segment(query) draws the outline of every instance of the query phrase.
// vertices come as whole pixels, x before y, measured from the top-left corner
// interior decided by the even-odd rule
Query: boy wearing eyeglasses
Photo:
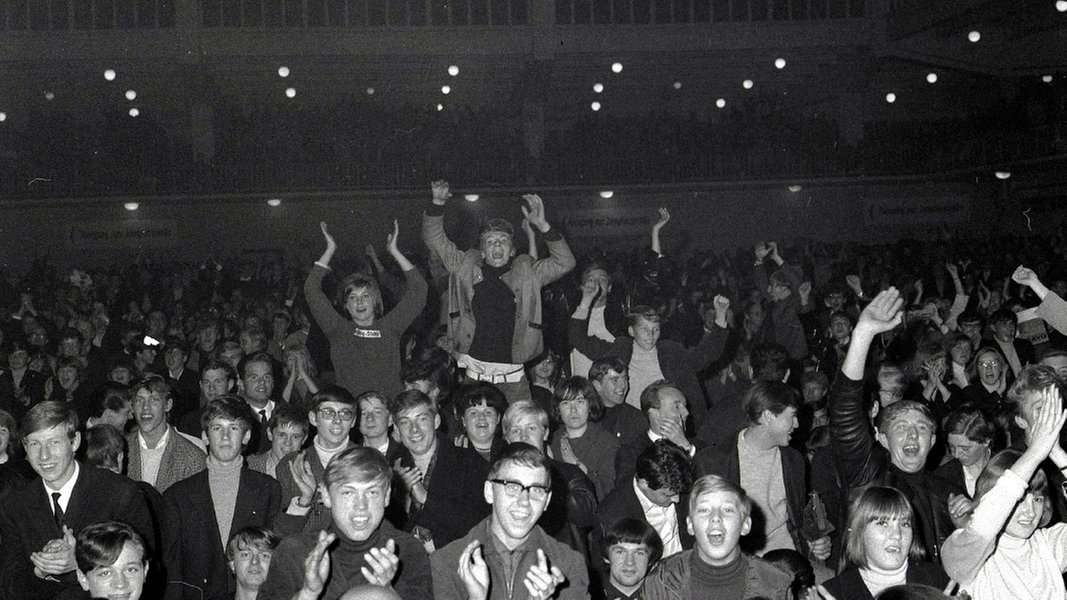
[[[309,448],[291,453],[280,460],[275,470],[276,478],[281,486],[283,502],[288,502],[284,515],[280,515],[274,525],[278,533],[283,534],[322,529],[329,521],[329,511],[323,500],[319,485],[332,458],[355,444],[350,440],[349,435],[356,421],[357,409],[355,398],[345,389],[338,386],[324,386],[320,391],[312,395],[308,418],[316,433]]]
[[[585,560],[579,553],[548,535],[536,524],[552,496],[548,460],[535,448],[520,441],[507,445],[492,466],[483,487],[484,499],[493,506],[490,516],[472,528],[467,535],[449,544],[430,556],[435,600],[499,600],[515,598],[548,599],[589,599],[588,573]]]

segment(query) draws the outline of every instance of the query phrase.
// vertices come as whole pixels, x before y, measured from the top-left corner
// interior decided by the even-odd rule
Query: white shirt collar
[[[52,489],[42,480],[46,493],[51,501],[51,494],[57,492],[61,493],[60,503],[65,509],[77,480],[80,473],[80,465],[76,459],[74,462],[74,473],[70,478],[60,489],[56,490]]]
[[[165,425],[166,428],[155,448],[149,448],[142,433],[138,431],[138,441],[142,450],[157,450],[165,447],[169,438],[170,429],[170,425]]]

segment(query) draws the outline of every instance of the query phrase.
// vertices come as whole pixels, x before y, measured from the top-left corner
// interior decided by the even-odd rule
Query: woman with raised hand
[[[427,283],[422,275],[398,248],[399,226],[394,220],[392,233],[387,237],[387,249],[404,272],[407,282],[406,291],[394,309],[385,315],[378,281],[366,274],[354,272],[339,283],[339,303],[344,307],[344,314],[335,310],[322,291],[322,279],[330,268],[329,263],[338,247],[324,222],[320,224],[326,244],[326,249],[309,274],[304,289],[310,312],[329,340],[331,357],[336,375],[337,383],[356,396],[368,390],[376,390],[391,398],[403,390],[400,375],[400,340],[403,333],[423,309],[426,299]]]

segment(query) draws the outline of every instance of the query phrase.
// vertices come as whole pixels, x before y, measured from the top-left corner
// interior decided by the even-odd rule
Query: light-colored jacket
[[[576,261],[565,240],[550,231],[545,238],[549,253],[548,257],[537,260],[526,254],[517,255],[512,261],[510,270],[501,277],[516,296],[515,326],[512,341],[512,364],[522,364],[532,359],[543,351],[543,332],[541,288],[557,280],[574,268]],[[423,215],[422,232],[424,241],[430,250],[437,254],[449,274],[449,285],[446,299],[448,336],[454,343],[457,351],[467,353],[475,336],[476,323],[472,307],[474,285],[482,281],[482,257],[479,249],[460,250],[446,236],[443,221],[443,207],[434,205]]]

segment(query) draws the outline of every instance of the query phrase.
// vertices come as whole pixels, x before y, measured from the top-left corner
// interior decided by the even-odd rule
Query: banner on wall
[[[636,213],[632,211],[621,208],[601,208],[581,210],[554,210],[548,214],[549,222],[558,221],[566,230],[569,240],[581,240],[584,244],[593,245],[610,241],[615,245],[624,245],[635,246],[648,244],[651,227],[658,215]]]
[[[941,197],[923,196],[901,198],[863,198],[865,226],[872,227],[901,226],[929,226],[950,223],[961,223],[968,222],[970,218],[970,201],[965,197],[945,196]]]
[[[173,220],[153,220],[149,221],[137,220],[135,221],[100,221],[75,223],[70,226],[68,238],[72,247],[80,249],[134,248],[157,248],[174,246],[178,239],[178,224]]]

